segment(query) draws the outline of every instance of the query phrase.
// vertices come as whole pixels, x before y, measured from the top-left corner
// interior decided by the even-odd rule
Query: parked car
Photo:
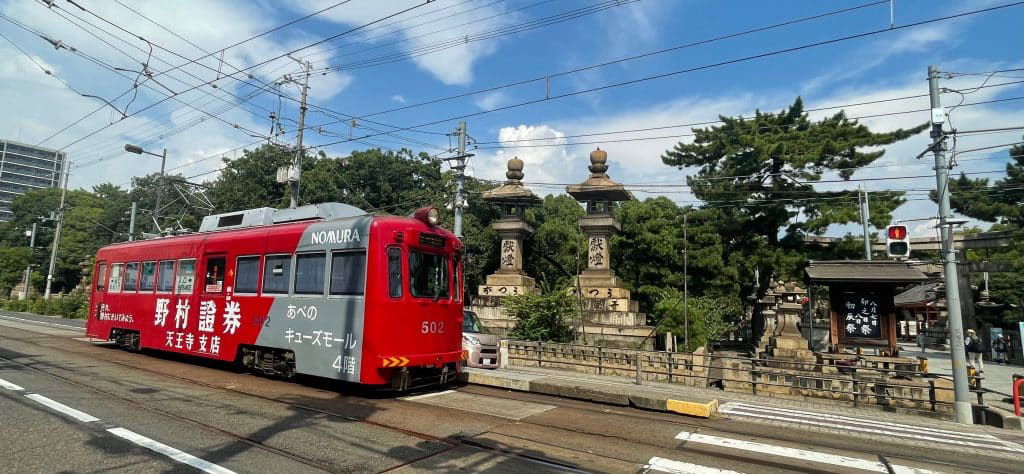
[[[463,350],[468,353],[467,364],[470,367],[493,369],[498,367],[498,348],[499,340],[498,336],[487,333],[486,329],[482,326],[476,313],[472,311],[464,311],[464,316],[462,328],[463,333],[462,340]]]

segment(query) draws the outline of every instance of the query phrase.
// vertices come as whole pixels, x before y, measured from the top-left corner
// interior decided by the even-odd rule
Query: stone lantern
[[[527,207],[539,204],[542,200],[522,185],[524,162],[515,156],[507,162],[506,182],[499,187],[483,193],[482,200],[498,205],[501,209],[501,216],[490,225],[496,230],[501,239],[499,268],[494,274],[486,276],[486,284],[479,287],[478,294],[482,297],[494,297],[511,296],[537,292],[535,280],[523,272],[523,241],[535,231],[525,220],[525,211]]]
[[[583,306],[588,322],[600,325],[631,326],[643,326],[646,322],[646,316],[638,312],[638,303],[629,299],[631,295],[611,269],[610,237],[622,229],[613,214],[615,203],[634,199],[633,195],[621,184],[610,179],[607,173],[607,153],[599,148],[590,154],[589,178],[580,184],[567,186],[566,192],[586,206],[586,214],[579,219],[579,226],[587,237],[588,256],[586,269],[578,276],[572,291],[579,291],[583,299]]]

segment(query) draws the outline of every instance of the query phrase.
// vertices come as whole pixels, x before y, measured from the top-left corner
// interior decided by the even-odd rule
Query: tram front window
[[[419,252],[413,249],[409,254],[410,292],[414,297],[438,299],[448,297],[450,284],[448,272],[448,265],[449,261],[445,256]]]

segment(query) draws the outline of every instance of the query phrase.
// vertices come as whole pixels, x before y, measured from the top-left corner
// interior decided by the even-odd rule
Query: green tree
[[[535,341],[545,341],[566,343],[573,341],[573,333],[570,325],[574,317],[578,317],[578,300],[569,293],[567,287],[545,288],[544,294],[527,294],[502,298],[502,303],[511,318],[517,321],[509,334],[512,339]]]
[[[224,159],[225,166],[218,177],[210,184],[209,197],[217,213],[229,212],[260,207],[286,207],[288,198],[287,186],[276,181],[276,174],[278,167],[291,164],[294,157],[294,151],[275,145],[263,145],[254,150],[245,150],[242,156],[236,159]]]
[[[539,280],[541,284],[551,287],[565,287],[572,277],[585,269],[587,254],[586,239],[577,224],[579,218],[584,215],[584,210],[576,200],[567,195],[547,195],[539,206],[527,210],[526,219],[534,228],[535,232],[526,246],[525,261],[525,271]],[[495,251],[495,269],[497,266],[497,255]]]
[[[687,182],[695,196],[714,208],[718,206],[729,242],[724,245],[726,251],[728,263],[745,267],[740,272],[741,279],[750,279],[750,265],[760,267],[765,280],[774,273],[778,277],[796,277],[793,264],[800,261],[804,234],[822,232],[831,225],[857,221],[856,191],[819,191],[813,185],[827,173],[834,172],[843,179],[850,179],[857,170],[883,157],[884,151],[875,149],[907,138],[926,129],[928,124],[884,133],[876,133],[840,112],[818,121],[811,121],[798,97],[791,106],[777,113],[756,112],[752,118],[720,117],[723,125],[695,130],[693,143],[679,143],[661,157],[665,164],[681,168],[696,167],[697,173],[688,177]],[[891,221],[891,211],[904,201],[901,193],[874,194],[872,204],[872,223],[878,227]]]
[[[687,298],[686,313],[684,318],[683,296],[679,291],[665,291],[665,297],[655,305],[654,314],[658,322],[658,334],[670,332],[677,337],[683,351],[690,352],[709,343],[720,339],[742,319],[744,309],[738,297],[734,296],[704,296]],[[689,345],[683,341],[688,333]]]
[[[1024,208],[1021,204],[1024,200],[1024,144],[1009,148],[1009,161],[1006,165],[1006,176],[991,183],[988,178],[971,179],[962,173],[958,178],[950,180],[951,207],[957,212],[970,217],[990,222],[1005,224],[1014,229],[1024,228]],[[932,199],[938,201],[934,190],[931,194]]]

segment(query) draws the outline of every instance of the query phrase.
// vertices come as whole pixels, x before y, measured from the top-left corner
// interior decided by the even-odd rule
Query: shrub
[[[569,324],[573,317],[578,315],[578,300],[568,292],[566,288],[560,288],[552,291],[547,291],[543,294],[527,294],[503,298],[502,304],[510,316],[517,321],[509,336],[515,339],[534,341],[545,341],[567,343],[573,340],[573,332]]]
[[[88,314],[88,297],[84,293],[77,292],[64,295],[52,295],[49,300],[38,297],[24,300],[10,299],[0,299],[0,308],[10,311],[26,312],[44,315],[60,316],[69,318],[82,319],[86,318]]]

